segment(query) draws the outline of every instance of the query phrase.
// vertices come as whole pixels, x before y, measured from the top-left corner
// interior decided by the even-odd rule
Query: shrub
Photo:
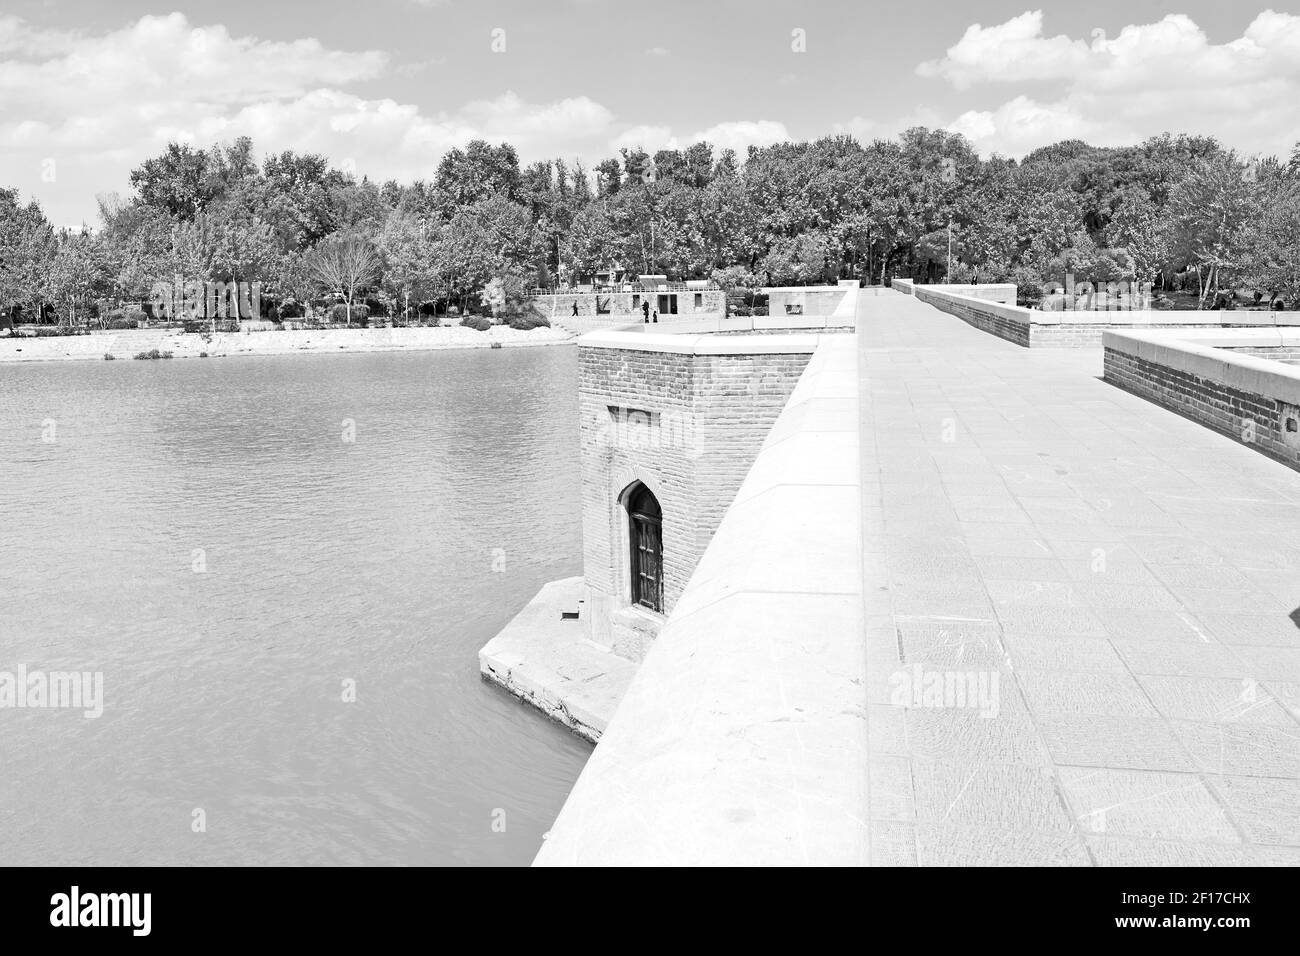
[[[523,313],[518,315],[512,316],[508,319],[508,326],[513,329],[527,331],[535,328],[550,327],[550,321],[545,317],[535,313]]]
[[[108,311],[106,321],[106,327],[111,330],[116,330],[133,329],[138,327],[138,321],[127,318],[122,309]]]
[[[490,348],[498,349],[503,347],[502,343],[498,340],[493,340],[490,344]]]
[[[150,351],[137,353],[134,357],[135,360],[148,360],[169,359],[173,358],[173,354],[170,350],[164,352],[156,349]]]
[[[341,323],[348,323],[349,310],[345,303],[338,303],[330,306],[328,314],[330,322]],[[366,324],[369,313],[369,309],[363,304],[354,304],[351,309],[351,319],[352,323]]]
[[[146,322],[149,317],[145,311],[137,307],[125,310],[125,319],[133,324],[129,327],[134,328],[139,327],[140,322]]]
[[[111,353],[106,353],[103,355],[104,360],[111,361],[115,360],[115,356]]]
[[[281,319],[290,318],[300,318],[305,316],[306,311],[305,307],[294,299],[290,298],[280,304],[276,312]]]
[[[435,317],[437,314],[437,303],[434,301],[426,301],[420,302],[417,308],[417,313],[422,317]]]
[[[464,327],[467,327],[481,332],[486,331],[492,327],[492,323],[486,318],[471,315],[463,318],[460,324]]]

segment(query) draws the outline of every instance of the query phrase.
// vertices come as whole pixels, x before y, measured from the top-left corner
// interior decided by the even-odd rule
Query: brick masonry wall
[[[591,593],[594,639],[602,639],[600,619],[626,604],[628,589],[627,518],[618,496],[636,479],[648,485],[658,498],[663,514],[664,612],[672,609],[811,356],[805,354],[698,355],[579,346],[584,562],[585,582]],[[650,413],[650,425],[611,417],[610,406]]]
[[[1282,405],[1273,398],[1247,392],[1109,348],[1104,350],[1104,379],[1126,390],[1179,413],[1238,441],[1248,445],[1300,471],[1300,450],[1283,439]]]

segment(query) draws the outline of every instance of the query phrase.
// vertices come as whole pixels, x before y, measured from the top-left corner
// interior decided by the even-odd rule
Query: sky
[[[361,3],[229,0],[164,4],[118,0],[6,0],[0,11],[0,184],[37,200],[55,225],[96,224],[97,194],[130,192],[129,171],[176,139],[202,147],[250,134],[259,155],[284,149],[324,153],[337,166],[377,180],[430,178],[443,152],[477,137],[516,145],[524,162],[561,157],[593,164],[625,145],[683,146],[702,138],[744,154],[746,146],[846,132],[866,141],[919,124],[962,132],[982,154],[1016,155],[1068,137],[1106,146],[1135,143],[1163,131],[1212,134],[1242,152],[1287,155],[1300,135],[1300,16],[1275,6],[1102,0],[1049,7],[997,0],[874,3],[855,0],[371,0]]]

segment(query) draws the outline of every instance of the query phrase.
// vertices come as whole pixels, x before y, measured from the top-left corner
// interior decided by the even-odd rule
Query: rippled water
[[[575,350],[550,347],[395,354],[0,365],[0,667],[103,671],[105,711],[98,720],[74,711],[0,709],[0,864],[356,864],[527,863],[589,753],[590,747],[479,678],[475,653],[546,580],[580,573]],[[355,681],[356,702],[344,703],[344,681]],[[199,809],[207,832],[194,832]]]

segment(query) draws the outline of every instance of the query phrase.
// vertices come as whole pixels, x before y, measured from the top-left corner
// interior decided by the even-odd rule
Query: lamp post
[[[947,269],[945,278],[951,282],[952,235],[952,220],[950,219],[947,225]]]

